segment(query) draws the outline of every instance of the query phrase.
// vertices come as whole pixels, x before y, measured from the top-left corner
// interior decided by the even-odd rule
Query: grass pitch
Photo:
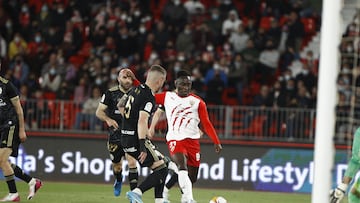
[[[112,189],[113,189],[111,184],[92,184],[74,183],[52,182],[43,181],[43,186],[36,195],[30,202],[39,203],[109,203],[130,202],[126,199],[125,194],[129,189],[128,185],[123,185],[122,192],[119,197],[114,197]],[[311,202],[311,196],[308,194],[296,194],[282,193],[262,192],[231,190],[209,189],[203,189],[195,187],[193,191],[195,200],[199,203],[208,203],[211,198],[215,196],[222,196],[226,198],[229,203],[298,203]],[[22,203],[28,201],[26,198],[28,193],[28,186],[23,182],[17,181],[18,192],[20,193]],[[170,201],[173,203],[180,203],[180,193],[178,187],[176,185],[170,192]],[[146,203],[154,203],[153,190],[149,190],[144,195],[142,200]],[[3,181],[0,185],[0,195],[5,196],[8,190],[5,182]]]

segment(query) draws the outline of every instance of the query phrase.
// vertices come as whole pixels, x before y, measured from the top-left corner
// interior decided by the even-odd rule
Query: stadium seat
[[[236,130],[237,136],[254,136],[259,138],[263,136],[263,127],[264,121],[266,118],[267,117],[260,115],[256,115],[252,120],[250,124],[247,128],[243,128],[243,129]]]

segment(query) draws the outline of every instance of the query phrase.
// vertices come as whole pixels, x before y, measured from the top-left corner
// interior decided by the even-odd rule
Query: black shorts
[[[19,125],[17,124],[13,125],[6,125],[2,126],[1,130],[1,141],[0,148],[10,148],[12,149],[12,153],[11,156],[16,157],[18,156],[18,151],[20,143],[19,132]]]
[[[125,153],[122,148],[121,143],[120,141],[115,141],[109,140],[107,143],[107,148],[109,152],[111,161],[114,163],[119,163],[124,155],[125,155]]]
[[[139,162],[142,168],[143,167],[150,167],[153,163],[162,159],[162,157],[160,153],[156,150],[154,149],[156,148],[150,140],[146,140],[145,143],[145,147],[147,154],[145,161],[142,163]],[[138,145],[137,146],[137,147],[132,146],[130,147],[123,147],[125,152],[132,156],[133,157],[138,160],[140,153]]]

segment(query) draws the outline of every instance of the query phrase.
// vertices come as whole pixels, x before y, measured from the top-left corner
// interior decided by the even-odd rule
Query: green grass
[[[44,182],[44,184],[35,197],[29,202],[40,203],[110,203],[129,202],[124,195],[129,188],[128,185],[124,185],[121,195],[119,197],[115,197],[112,192],[112,184],[91,184],[52,182]],[[212,197],[220,195],[226,198],[231,203],[299,203],[310,202],[311,198],[310,194],[298,194],[280,193],[264,192],[248,191],[230,190],[208,189],[202,189],[194,187],[194,199],[199,203],[208,203]],[[17,185],[21,198],[22,202],[26,202],[27,193],[28,191],[27,184],[17,180]],[[180,193],[177,186],[170,191],[170,199],[172,203],[180,203]],[[146,203],[154,203],[153,193],[153,189],[145,193],[142,200]],[[8,190],[4,181],[0,186],[0,195],[6,195]]]

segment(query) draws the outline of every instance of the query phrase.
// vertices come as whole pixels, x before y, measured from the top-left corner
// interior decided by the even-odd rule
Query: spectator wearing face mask
[[[193,34],[191,30],[191,25],[187,23],[183,31],[178,36],[176,40],[176,47],[177,51],[182,52],[188,53],[192,53],[195,47],[194,44],[194,38]]]
[[[310,66],[307,64],[303,64],[303,66],[301,72],[296,75],[296,82],[300,81],[304,81],[303,82],[305,86],[307,91],[310,92],[311,92],[312,88],[316,85],[317,81],[317,77],[310,71]]]
[[[182,29],[183,30],[185,25],[187,24],[188,16],[188,12],[181,1],[182,0],[171,0],[165,5],[163,10],[162,17],[172,36],[170,37],[176,37],[178,33],[180,33]]]
[[[26,41],[25,41],[20,33],[15,33],[13,38],[10,42],[9,45],[8,56],[11,61],[15,56],[20,54],[22,55],[26,53],[27,47],[28,45]]]
[[[29,73],[29,68],[28,64],[24,61],[22,56],[20,55],[16,55],[14,59],[10,64],[10,69],[12,69],[13,73],[13,77],[21,83],[19,84],[24,84],[27,80]]]
[[[40,78],[40,85],[42,89],[46,92],[54,93],[54,94],[59,90],[62,80],[61,76],[55,66],[51,66],[49,71],[45,73],[43,77]]]
[[[46,76],[44,75],[50,71],[50,69],[54,68],[55,70],[64,71],[65,69],[63,65],[59,63],[58,56],[56,52],[52,52],[49,56],[48,60],[42,67],[40,72],[40,76],[42,77]]]
[[[221,18],[220,17],[220,13],[218,9],[216,8],[215,8],[211,10],[211,16],[209,19],[205,20],[205,23],[208,27],[213,36],[214,40],[213,42],[215,45],[219,45],[221,42],[221,38],[222,24],[223,22]]]
[[[239,18],[237,13],[236,10],[230,10],[228,14],[228,18],[224,20],[223,24],[222,25],[222,35],[225,36],[230,36],[232,32],[235,32],[238,28],[241,23],[242,25],[242,21]]]

